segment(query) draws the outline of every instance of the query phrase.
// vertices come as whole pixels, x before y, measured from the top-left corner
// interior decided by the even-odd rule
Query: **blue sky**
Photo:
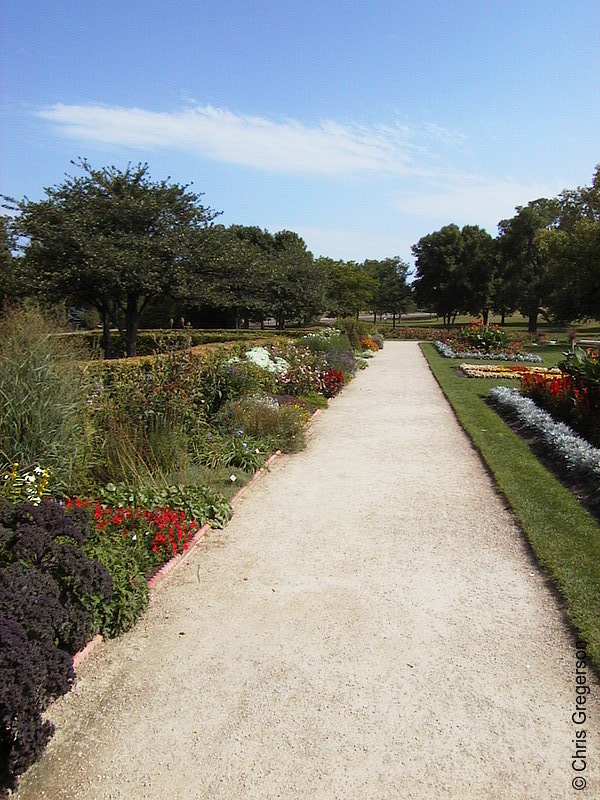
[[[148,161],[151,177],[192,184],[207,206],[224,213],[218,221],[298,231],[315,256],[361,260],[398,255],[410,262],[410,246],[423,236],[449,223],[482,225],[495,236],[499,220],[513,215],[515,206],[590,182],[595,165],[600,162],[600,6],[597,0],[506,2],[363,1],[187,0],[3,0],[0,20],[2,140],[0,158],[0,193],[36,200],[74,170],[69,161],[83,155],[96,167]]]

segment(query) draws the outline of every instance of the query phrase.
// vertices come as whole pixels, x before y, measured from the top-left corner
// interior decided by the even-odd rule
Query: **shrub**
[[[281,398],[266,396],[252,396],[226,404],[215,421],[228,432],[242,431],[245,437],[249,437],[259,443],[258,446],[264,454],[277,449],[287,452],[298,450],[304,444],[303,429],[310,416],[311,411],[293,397],[291,403],[280,402]]]
[[[353,349],[360,349],[360,335],[369,335],[373,327],[370,323],[351,317],[346,317],[336,319],[336,328],[345,333],[348,338]]]
[[[58,587],[58,599],[68,615],[57,633],[57,644],[70,653],[76,653],[98,630],[99,620],[95,612],[100,598],[110,598],[112,587],[110,575],[102,565],[88,558],[84,553],[82,547],[89,530],[89,521],[85,513],[66,513],[65,508],[51,501],[44,501],[39,506],[29,503],[14,506],[2,500],[0,504],[0,566],[5,567],[17,563],[28,569],[39,570],[52,579]]]
[[[144,559],[131,547],[131,543],[114,525],[104,529],[93,526],[83,548],[88,556],[97,560],[109,571],[113,582],[113,590],[111,598],[103,602],[101,610],[100,633],[107,637],[113,637],[131,628],[148,605],[148,591],[147,574],[152,572],[153,561],[151,557]]]
[[[88,532],[86,515],[67,513],[63,507],[49,501],[14,505],[2,500],[0,506],[0,795],[5,795],[7,789],[15,789],[18,776],[40,756],[53,731],[52,724],[42,721],[41,714],[52,700],[70,690],[74,677],[71,655],[90,639],[97,629],[98,618],[95,612],[100,602],[110,600],[113,584],[108,571],[99,563],[87,557],[82,548]]]
[[[215,430],[207,435],[202,447],[197,454],[197,458],[202,465],[212,468],[223,466],[236,467],[246,472],[254,473],[261,467],[266,458],[265,448],[261,441],[244,433],[243,429],[239,428],[234,434]]]
[[[61,328],[36,310],[13,310],[5,314],[0,321],[0,396],[2,407],[0,418],[0,461],[32,466],[42,464],[51,470],[57,485],[68,490],[83,480],[93,454],[88,399],[93,392],[91,377],[87,371],[81,368],[80,360],[89,358],[89,353],[77,342],[61,336]]]
[[[317,357],[313,365],[322,371],[332,369],[343,373],[345,380],[350,379],[355,373],[357,369],[356,357],[349,339],[345,333],[333,328],[329,328],[323,331],[306,335],[296,342],[299,348],[307,347]]]
[[[116,508],[122,508],[127,506],[149,510],[162,507],[183,511],[187,517],[201,526],[208,522],[214,527],[222,527],[231,515],[231,508],[221,493],[205,486],[197,485],[174,485],[146,487],[131,487],[125,484],[110,484],[100,491],[100,496],[109,505]]]
[[[63,658],[68,662],[61,665],[53,664],[53,656],[62,652],[54,648],[54,654],[43,645],[29,640],[25,631],[21,625],[0,612],[0,797],[8,798],[8,789],[16,791],[19,776],[40,757],[55,728],[49,721],[43,721],[41,715],[48,701],[43,677],[50,671],[56,676],[61,675],[66,683],[65,692],[69,689],[73,679],[72,665],[68,656],[63,652]]]
[[[457,345],[456,349],[467,350],[471,349],[481,351],[488,353],[506,350],[511,343],[511,339],[505,331],[497,326],[485,326],[481,320],[474,320],[469,327],[464,327],[459,329],[455,336],[455,340]]]

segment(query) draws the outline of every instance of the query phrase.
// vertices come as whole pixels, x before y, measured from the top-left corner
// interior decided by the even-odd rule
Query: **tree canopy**
[[[109,329],[111,322],[116,322],[123,330],[128,355],[135,355],[139,315],[147,305],[171,294],[184,294],[193,280],[194,251],[199,247],[198,233],[214,219],[217,213],[199,203],[201,195],[189,191],[188,187],[150,179],[147,164],[130,165],[123,171],[113,166],[95,170],[85,159],[74,162],[84,173],[78,177],[67,176],[61,185],[45,189],[46,199],[39,202],[24,200],[19,204],[20,215],[16,223],[19,234],[28,238],[25,261],[31,287],[46,297],[67,298],[75,304],[89,305],[97,309],[103,320],[106,351],[109,347]]]
[[[536,332],[538,315],[543,306],[547,305],[552,286],[548,260],[544,251],[541,247],[541,233],[554,227],[557,223],[559,204],[556,199],[541,198],[516,208],[517,213],[514,217],[500,221],[498,242],[501,273],[507,300],[525,316],[528,317],[528,328],[531,333]]]
[[[550,310],[560,321],[569,321],[600,317],[600,164],[596,169],[590,186],[563,191],[559,197],[558,225],[552,229],[542,232],[540,239],[540,247],[544,258],[548,264],[551,286],[549,301]]]
[[[320,257],[317,262],[326,276],[327,284],[325,306],[326,310],[330,315],[343,317],[345,316],[358,315],[361,310],[371,308],[374,294],[377,289],[377,280],[361,265],[354,261],[335,260],[327,257]]]
[[[378,314],[391,314],[393,327],[395,327],[396,317],[400,317],[407,308],[411,298],[411,291],[408,280],[409,265],[397,256],[380,260],[366,260],[363,265],[363,269],[372,277],[375,283],[371,299],[375,323]]]

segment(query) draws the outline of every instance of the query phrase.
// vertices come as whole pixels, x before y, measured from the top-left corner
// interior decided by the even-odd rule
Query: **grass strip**
[[[494,379],[468,379],[457,374],[458,362],[442,358],[430,343],[422,343],[421,348],[439,385],[452,406],[460,423],[487,464],[527,538],[539,563],[550,577],[566,604],[567,614],[579,638],[586,641],[588,656],[600,671],[600,526],[553,474],[540,463],[524,440],[507,425],[484,400],[492,386],[511,383]]]

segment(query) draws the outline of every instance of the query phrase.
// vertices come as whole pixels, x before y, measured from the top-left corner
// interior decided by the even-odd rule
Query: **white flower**
[[[137,536],[138,535],[134,534],[132,536],[132,541],[136,542],[135,541],[137,540]]]
[[[232,483],[236,481],[236,476],[233,474],[231,474],[229,479]]]
[[[283,358],[278,357],[273,360],[267,349],[259,346],[253,348],[245,353],[247,360],[263,369],[272,372],[284,373],[288,369],[289,365]]]

